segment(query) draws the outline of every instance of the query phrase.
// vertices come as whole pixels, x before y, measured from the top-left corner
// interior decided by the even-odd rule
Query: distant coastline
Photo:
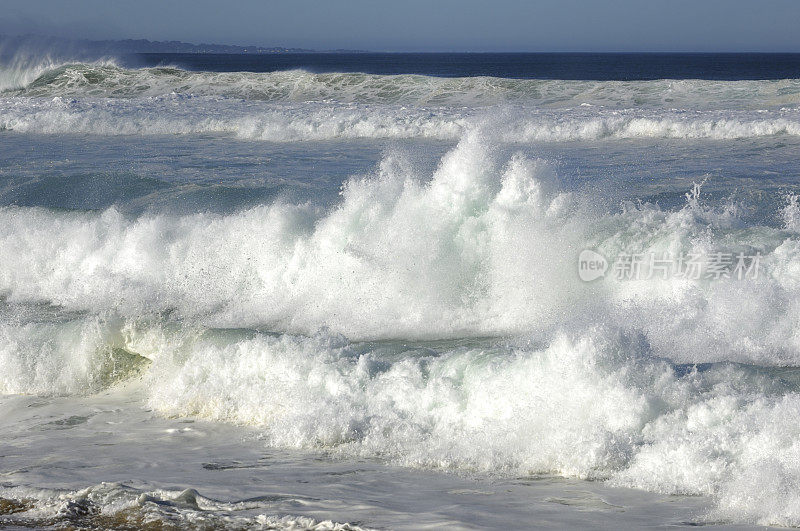
[[[23,48],[29,46],[42,46],[79,49],[101,54],[165,53],[229,54],[270,54],[293,53],[365,53],[365,50],[338,49],[328,50],[320,50],[300,48],[252,46],[201,43],[197,44],[178,41],[153,41],[144,39],[103,40],[71,39],[31,34],[24,35],[0,35],[0,47]]]

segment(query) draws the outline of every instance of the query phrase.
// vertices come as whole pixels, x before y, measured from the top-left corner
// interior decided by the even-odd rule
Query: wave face
[[[567,107],[587,104],[618,108],[651,107],[729,108],[734,107],[759,108],[800,104],[800,80],[792,79],[773,81],[716,81],[694,80],[614,81],[527,80],[485,77],[443,78],[415,75],[377,75],[358,73],[314,73],[298,70],[263,73],[241,72],[196,72],[167,67],[158,68],[124,69],[110,62],[68,64],[56,66],[49,62],[35,67],[9,69],[0,87],[8,95],[40,97],[71,97],[136,98],[162,96],[174,93],[278,102],[329,101],[349,103],[390,103],[434,106],[439,105],[474,106],[525,101],[547,107]]]

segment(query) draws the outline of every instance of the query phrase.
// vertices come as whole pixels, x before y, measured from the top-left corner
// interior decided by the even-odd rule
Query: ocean
[[[0,524],[9,528],[387,529],[456,528],[591,528],[800,526],[800,54],[382,54],[330,53],[246,55],[146,54],[99,58],[5,58],[0,71]]]

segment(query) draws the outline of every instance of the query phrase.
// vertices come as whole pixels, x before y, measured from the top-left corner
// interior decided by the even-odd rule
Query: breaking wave
[[[0,209],[0,244],[9,259],[0,262],[0,293],[11,303],[46,303],[77,311],[112,311],[127,317],[167,311],[215,326],[267,327],[275,331],[310,334],[325,326],[351,338],[429,338],[495,336],[541,330],[602,314],[605,321],[638,326],[674,357],[702,350],[710,357],[778,363],[799,361],[800,340],[792,324],[797,317],[798,243],[791,198],[783,212],[784,227],[751,225],[734,205],[705,205],[696,198],[675,212],[645,204],[610,213],[584,194],[560,191],[557,178],[545,162],[520,155],[501,161],[483,137],[472,133],[446,154],[433,175],[421,175],[402,153],[388,153],[373,176],[351,179],[343,188],[341,202],[330,210],[305,204],[276,203],[225,215],[202,213],[184,216],[147,214],[130,219],[113,208],[101,213],[7,207]],[[675,278],[649,282],[629,282],[610,278],[600,284],[579,282],[576,269],[578,253],[589,247],[611,258],[622,253],[762,253],[761,276],[747,283],[730,278],[712,282]],[[670,315],[669,319],[650,319],[654,315]]]
[[[393,105],[313,103],[277,103],[269,104],[176,96],[131,101],[109,100],[90,101],[55,98],[51,100],[0,98],[0,131],[48,134],[136,135],[207,134],[231,135],[241,139],[281,142],[363,138],[368,139],[419,138],[457,140],[467,131],[478,130],[500,142],[544,142],[640,138],[713,139],[720,140],[784,135],[800,137],[800,110],[785,108],[767,112],[737,111],[692,111],[582,110],[556,111],[504,105],[485,111],[479,109],[415,108]]]
[[[502,160],[483,135],[471,132],[446,154],[432,175],[421,175],[401,153],[389,153],[371,176],[350,179],[332,209],[278,202],[232,214],[154,215],[127,217],[116,210],[82,212],[10,207],[0,209],[0,285],[6,324],[0,330],[0,390],[5,393],[83,394],[140,376],[150,406],[166,415],[188,415],[259,426],[269,444],[326,450],[334,454],[386,459],[399,464],[502,474],[556,474],[669,493],[711,495],[717,503],[709,519],[800,525],[798,436],[800,343],[800,242],[797,231],[797,199],[787,196],[780,218],[769,224],[753,224],[732,203],[706,204],[698,187],[681,208],[666,210],[647,203],[610,211],[579,192],[565,192],[547,163],[518,154]],[[610,258],[623,253],[760,254],[759,276],[742,280],[674,277],[580,281],[576,258],[586,248]]]
[[[48,134],[71,133],[101,135],[222,134],[248,140],[283,142],[362,138],[369,139],[414,138],[457,140],[467,131],[478,129],[502,142],[542,142],[640,138],[709,139],[721,140],[785,135],[800,136],[800,80],[760,81],[705,81],[701,80],[603,81],[524,80],[486,77],[442,78],[413,75],[376,75],[357,73],[316,74],[298,70],[263,73],[239,72],[196,72],[172,68],[124,69],[111,62],[59,65],[43,61],[38,67],[9,66],[0,75],[0,131]]]
[[[220,96],[249,100],[302,102],[307,101],[328,101],[352,103],[389,103],[434,106],[439,105],[470,106],[516,102],[526,102],[547,107],[566,107],[588,104],[619,108],[643,107],[736,108],[778,107],[800,104],[800,80],[756,81],[659,80],[655,81],[593,81],[527,80],[485,77],[443,78],[418,75],[379,75],[359,73],[313,73],[297,70],[264,73],[242,72],[199,72],[170,67],[126,69],[107,61],[100,63],[82,63],[57,65],[47,62],[27,69],[23,66],[7,67],[5,75],[0,74],[0,88],[8,95],[39,97],[74,97],[135,98],[161,96],[173,93],[200,96]]]

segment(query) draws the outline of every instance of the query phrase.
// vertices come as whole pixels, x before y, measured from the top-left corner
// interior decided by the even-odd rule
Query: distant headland
[[[179,41],[153,41],[144,39],[103,40],[71,39],[30,34],[24,35],[0,35],[0,46],[15,48],[23,48],[29,45],[79,49],[100,54],[168,53],[227,54],[269,54],[292,53],[361,53],[365,50],[336,49],[332,50],[319,50],[300,48],[229,45],[225,44],[210,44],[206,43],[196,44]]]

